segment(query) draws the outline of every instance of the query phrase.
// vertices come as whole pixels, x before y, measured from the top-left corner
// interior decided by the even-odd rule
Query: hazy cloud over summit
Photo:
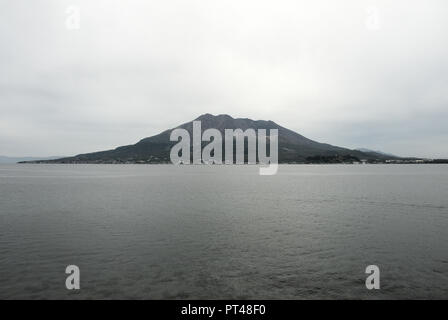
[[[272,120],[312,139],[350,148],[363,147],[397,154],[433,157],[448,157],[448,4],[445,0],[347,1],[288,1],[240,0],[215,1],[59,0],[1,1],[0,26],[0,154],[40,156],[58,154],[68,155],[105,149],[136,142],[142,138],[191,120],[204,113],[227,114],[237,117]],[[79,29],[70,24],[78,9],[80,20]]]

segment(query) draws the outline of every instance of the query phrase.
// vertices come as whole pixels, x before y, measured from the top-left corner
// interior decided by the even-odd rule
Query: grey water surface
[[[281,165],[276,176],[259,176],[257,166],[93,165],[0,165],[0,299],[119,299],[311,299],[448,298],[448,165]],[[74,264],[81,270],[81,290],[71,292],[65,288],[65,267]],[[380,268],[381,289],[369,291],[365,286],[365,268],[372,263]]]

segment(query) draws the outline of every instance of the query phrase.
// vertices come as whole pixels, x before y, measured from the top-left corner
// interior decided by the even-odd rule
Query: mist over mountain
[[[78,155],[59,159],[32,161],[39,163],[165,163],[170,162],[170,149],[178,142],[169,140],[172,130],[179,128],[186,129],[192,138],[193,126],[193,121],[201,121],[201,131],[212,128],[219,130],[224,137],[224,129],[266,129],[269,135],[269,129],[277,129],[279,142],[278,158],[280,163],[324,163],[367,160],[368,161],[380,161],[397,157],[371,151],[367,152],[340,147],[325,143],[316,142],[293,131],[283,127],[272,121],[260,120],[254,120],[246,118],[234,118],[226,114],[214,115],[206,113],[200,116],[194,120],[180,125],[176,128],[168,129],[157,135],[145,138],[134,144],[119,147],[115,149]]]
[[[385,156],[395,157],[399,157],[395,155],[390,153],[384,152],[377,150],[373,150],[366,148],[357,148],[354,150],[357,150],[366,153],[372,153],[381,154]]]

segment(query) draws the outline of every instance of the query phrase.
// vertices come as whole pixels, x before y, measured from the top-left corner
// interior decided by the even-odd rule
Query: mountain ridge
[[[182,124],[174,128],[168,129],[156,135],[144,138],[133,144],[118,147],[114,149],[83,154],[58,159],[31,161],[31,163],[169,163],[170,148],[178,142],[170,140],[170,134],[172,130],[179,128],[186,129],[192,137],[193,121],[201,121],[202,131],[211,128],[217,129],[223,134],[225,129],[239,129],[246,130],[250,128],[255,129],[277,129],[279,138],[279,163],[299,163],[318,162],[333,163],[365,160],[371,162],[398,158],[374,152],[364,152],[341,147],[315,141],[303,136],[296,132],[281,126],[271,120],[254,120],[247,118],[234,118],[226,114],[215,115],[206,113],[191,121]]]

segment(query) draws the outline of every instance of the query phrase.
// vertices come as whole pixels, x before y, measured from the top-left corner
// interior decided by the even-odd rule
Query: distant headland
[[[402,163],[448,163],[447,159],[436,159],[404,158],[393,155],[366,149],[350,149],[316,141],[307,138],[289,129],[283,127],[272,121],[258,120],[253,120],[246,118],[234,118],[225,114],[218,115],[204,114],[194,120],[183,124],[175,128],[166,130],[157,135],[143,139],[132,145],[122,146],[112,150],[102,151],[55,159],[30,159],[30,161],[22,161],[18,163],[48,163],[83,164],[153,164],[170,163],[170,150],[176,142],[170,141],[171,131],[177,128],[185,129],[191,134],[193,130],[193,121],[201,121],[203,131],[212,128],[224,133],[224,129],[240,129],[244,131],[248,129],[278,129],[278,162],[294,164],[339,164],[387,163],[391,164]]]

